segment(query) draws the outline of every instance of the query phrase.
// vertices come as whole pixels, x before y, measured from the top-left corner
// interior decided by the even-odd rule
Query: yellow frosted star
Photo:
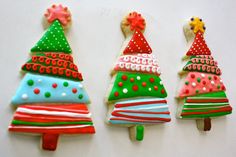
[[[203,34],[205,32],[205,28],[204,24],[205,26],[204,22],[201,21],[203,20],[198,17],[194,17],[190,19],[192,20],[189,22],[189,23],[191,27],[191,28],[195,34],[199,31],[201,31]]]

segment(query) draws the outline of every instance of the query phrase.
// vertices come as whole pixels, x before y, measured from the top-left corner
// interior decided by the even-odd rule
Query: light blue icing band
[[[25,104],[32,103],[89,103],[90,101],[88,96],[81,83],[80,82],[63,79],[55,77],[45,76],[28,73],[27,73],[23,79],[19,87],[16,92],[15,96],[12,99],[12,104],[15,105]],[[35,89],[38,89],[39,93],[34,93]],[[56,84],[56,88],[55,85],[53,88],[53,84]]]

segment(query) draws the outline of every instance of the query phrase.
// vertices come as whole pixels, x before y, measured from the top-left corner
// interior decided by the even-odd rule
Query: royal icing
[[[221,75],[221,71],[219,67],[218,66],[216,61],[214,61],[213,57],[212,57],[209,55],[199,55],[191,57],[190,61],[188,61],[186,65],[183,68],[184,71],[196,71],[201,72],[210,73],[218,75]],[[206,56],[210,56],[211,57],[206,57]]]
[[[81,83],[79,82],[69,80],[65,80],[53,77],[47,76],[38,75],[27,73],[23,79],[15,95],[12,99],[12,104],[15,105],[28,104],[33,105],[33,103],[39,103],[43,102],[58,103],[58,102],[65,103],[89,103],[89,99],[87,94],[84,89],[80,87]],[[32,80],[33,84],[29,84]],[[42,80],[39,83],[38,79]]]
[[[213,117],[222,116],[232,113],[232,108],[230,105],[225,93],[225,87],[220,77],[221,71],[218,66],[216,62],[211,55],[211,52],[208,47],[204,39],[203,34],[205,30],[204,24],[200,18],[194,17],[196,18],[192,18],[190,24],[191,28],[196,35],[192,45],[186,55],[191,57],[187,64],[183,68],[183,70],[188,72],[183,85],[179,92],[179,97],[183,99],[182,111],[180,114],[180,118],[209,119],[209,117]],[[210,129],[210,127],[204,121],[204,130],[206,131]]]
[[[28,133],[37,133],[42,135],[42,147],[43,149],[52,151],[56,149],[58,139],[60,134],[93,134],[95,131],[91,117],[91,113],[87,110],[87,105],[90,101],[86,92],[81,84],[82,76],[78,71],[78,67],[73,63],[73,58],[70,54],[72,51],[65,37],[62,25],[67,25],[70,20],[69,12],[67,8],[60,5],[53,5],[46,14],[47,19],[51,24],[51,25],[43,36],[31,50],[32,56],[30,60],[22,66],[22,70],[26,73],[12,100],[12,104],[18,107],[15,113],[12,121],[9,127],[9,131]]]
[[[114,70],[117,71],[124,71],[137,72],[141,72],[145,73],[154,74],[159,76],[161,74],[160,69],[160,68],[157,63],[157,61],[153,55],[151,54],[135,54],[133,55],[127,55],[121,56],[119,57],[117,62],[115,65]]]
[[[203,34],[200,30],[196,35],[194,41],[192,45],[188,51],[186,55],[188,56],[197,55],[211,55],[211,52],[206,43],[204,39]]]
[[[58,20],[55,20],[47,30],[46,32],[43,36],[35,45],[31,50],[31,52],[56,52],[71,53],[72,51],[68,42],[64,34],[63,28]]]
[[[138,31],[140,30],[135,30],[135,31],[130,41],[125,49],[124,48],[123,54],[127,54],[142,53],[148,53],[148,54],[152,53],[152,50],[142,33],[142,32]]]
[[[52,7],[47,9],[47,13],[46,11],[45,16],[48,22],[51,23],[56,20],[59,20],[62,25],[66,26],[71,20],[71,15],[67,7],[63,7],[60,3],[59,5],[52,5]]]
[[[142,15],[136,12],[133,12],[131,13],[127,16],[125,25],[128,25],[129,26],[131,31],[136,30],[144,30],[145,28],[145,24],[146,26],[144,18],[141,16]]]
[[[165,99],[155,98],[148,98],[144,99],[137,99],[133,100],[121,101],[116,102],[115,107],[108,121],[112,124],[154,124],[162,122],[169,122],[170,120],[170,114],[168,110],[168,106]]]
[[[160,84],[161,80],[157,75],[148,74],[142,73],[137,73],[121,72],[117,72],[117,73],[113,87],[108,99],[110,101],[128,98],[143,97],[147,96],[164,98],[168,95],[167,94],[163,85]],[[120,85],[122,82],[122,86]]]
[[[78,67],[74,64],[73,59],[71,55],[57,52],[56,53],[50,52],[46,52],[44,53],[37,53],[32,55],[31,60],[30,60],[25,64],[22,66],[22,70],[25,71],[36,73],[44,75],[49,75],[78,81],[82,81],[82,74],[78,72]]]

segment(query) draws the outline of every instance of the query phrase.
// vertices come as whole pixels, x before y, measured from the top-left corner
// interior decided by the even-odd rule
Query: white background
[[[168,156],[213,157],[232,157],[236,155],[236,116],[235,112],[229,116],[212,120],[212,130],[206,133],[198,132],[194,120],[179,120],[175,119],[176,103],[174,97],[178,82],[177,72],[181,67],[181,57],[186,53],[186,43],[182,29],[185,20],[194,15],[202,17],[206,24],[206,30],[205,38],[214,56],[223,72],[222,78],[227,89],[228,98],[235,109],[236,101],[235,97],[236,91],[235,70],[236,64],[235,60],[236,54],[236,0],[178,0],[174,1],[142,0],[104,0],[96,1],[82,0],[56,1],[69,7],[72,13],[73,23],[67,35],[70,44],[73,50],[73,55],[77,64],[84,77],[84,84],[92,101],[90,107],[97,133],[91,136],[60,136],[57,150],[53,152],[44,151],[40,149],[40,136],[27,136],[20,134],[8,133],[7,128],[12,118],[14,111],[10,105],[10,101],[16,90],[21,80],[19,70],[29,57],[29,49],[43,36],[42,16],[46,8],[55,2],[44,0],[22,0],[18,1],[8,0],[1,0],[0,5],[0,84],[0,157],[24,157],[28,156],[35,157],[42,156],[65,157],[74,156],[83,157],[90,156],[99,157],[110,156],[114,157],[149,156],[163,157]],[[169,95],[167,99],[170,105],[172,122],[146,128],[144,141],[139,143],[130,141],[127,128],[108,126],[105,122],[107,109],[103,99],[110,81],[109,73],[124,39],[123,35],[120,29],[120,22],[123,16],[134,10],[140,12],[146,18],[147,26],[145,35],[157,57],[163,73],[161,77]]]

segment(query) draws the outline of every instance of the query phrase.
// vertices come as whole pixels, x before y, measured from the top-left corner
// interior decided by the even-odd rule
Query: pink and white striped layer
[[[133,55],[124,55],[119,57],[118,60],[115,65],[114,70],[115,71],[125,71],[136,72],[140,72],[154,74],[159,76],[161,74],[160,69],[160,68],[157,63],[157,61],[154,56],[155,55],[149,54],[137,54]]]

